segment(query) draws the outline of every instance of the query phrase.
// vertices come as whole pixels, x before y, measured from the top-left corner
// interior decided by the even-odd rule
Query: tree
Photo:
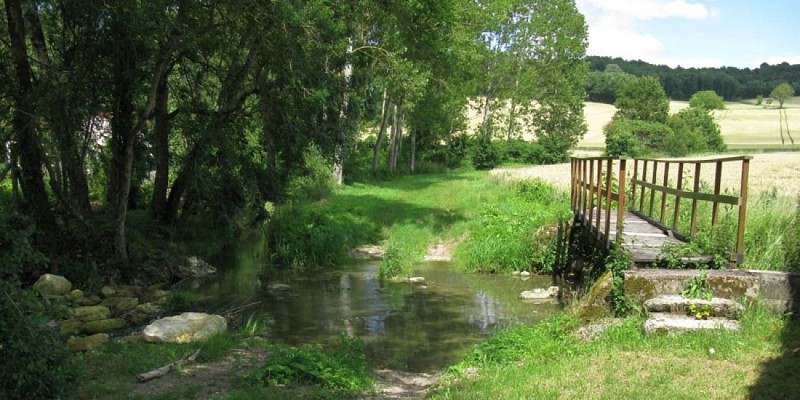
[[[648,76],[644,76],[636,79],[630,82],[623,87],[615,103],[617,110],[614,116],[615,119],[622,118],[635,120],[650,121],[662,123],[666,123],[669,113],[669,100],[660,83],[656,77]]]
[[[795,92],[793,87],[788,83],[782,83],[775,87],[770,94],[770,97],[778,101],[779,103],[779,108],[783,108],[784,102],[788,99],[794,96]]]
[[[712,90],[705,90],[694,93],[689,101],[689,107],[698,108],[705,111],[716,110],[721,110],[725,108],[724,99]]]

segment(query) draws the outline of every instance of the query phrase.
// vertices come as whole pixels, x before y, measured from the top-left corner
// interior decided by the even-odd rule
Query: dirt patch
[[[427,261],[452,261],[452,256],[455,249],[461,241],[451,239],[440,243],[432,244],[427,247],[427,251],[424,260]]]
[[[364,245],[350,250],[349,254],[351,258],[358,260],[378,260],[383,258],[385,254],[385,250],[383,246],[377,245]]]
[[[168,393],[192,393],[194,400],[218,398],[230,392],[234,383],[239,379],[243,379],[255,368],[263,364],[269,354],[266,349],[235,349],[224,360],[208,363],[196,363],[187,365],[162,377],[136,385],[136,393],[149,398],[164,395]]]
[[[439,379],[441,376],[423,373],[414,373],[391,370],[376,370],[373,374],[379,389],[377,394],[373,396],[362,398],[366,399],[424,399],[428,391]]]

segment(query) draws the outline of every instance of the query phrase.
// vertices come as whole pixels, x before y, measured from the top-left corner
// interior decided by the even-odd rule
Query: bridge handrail
[[[712,204],[711,227],[718,223],[720,203],[738,207],[738,216],[735,251],[730,258],[731,263],[741,263],[743,259],[745,222],[747,199],[750,156],[727,157],[692,159],[672,159],[609,157],[571,157],[571,204],[576,217],[596,228],[601,226],[601,213],[605,223],[603,232],[597,229],[598,240],[604,234],[607,246],[611,245],[609,233],[613,202],[617,202],[617,240],[621,240],[624,215],[626,209],[679,239],[690,240],[696,236],[698,221],[698,201],[708,202]],[[722,167],[723,163],[742,162],[738,195],[721,194]],[[714,164],[713,193],[700,192],[700,176],[703,164]],[[688,233],[679,232],[681,199],[691,200],[691,213]],[[684,167],[694,179],[691,188],[683,188]],[[668,195],[674,202],[672,220],[667,222],[666,213]],[[670,167],[677,165],[677,179],[674,185],[670,185]],[[657,193],[660,198],[660,211],[656,218],[654,214]],[[632,176],[625,170],[631,159],[634,164]],[[613,190],[613,180],[617,179],[618,191]],[[629,181],[630,193],[624,189]],[[664,167],[659,175],[659,165]],[[612,168],[616,162],[617,169]],[[627,198],[626,193],[633,197]]]

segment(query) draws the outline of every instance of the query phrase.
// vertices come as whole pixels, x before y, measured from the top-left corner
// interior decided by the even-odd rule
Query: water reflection
[[[331,271],[283,276],[263,281],[261,267],[265,263],[251,254],[240,254],[228,259],[231,263],[227,267],[218,263],[219,276],[198,289],[202,297],[213,299],[207,303],[209,309],[256,303],[246,309],[245,314],[267,315],[272,322],[268,329],[268,338],[273,341],[295,344],[333,340],[341,334],[359,336],[365,343],[369,359],[374,367],[398,369],[418,372],[439,369],[456,361],[461,353],[499,327],[515,323],[534,323],[559,309],[555,303],[527,304],[518,300],[519,292],[533,288],[550,286],[550,277],[536,277],[526,282],[507,276],[463,275],[455,272],[445,263],[421,263],[415,274],[426,278],[425,284],[394,283],[378,279],[379,265],[375,262],[358,264]]]

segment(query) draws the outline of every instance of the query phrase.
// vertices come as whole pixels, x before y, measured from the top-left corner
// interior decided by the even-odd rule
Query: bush
[[[269,223],[267,233],[268,246],[271,251],[271,263],[281,267],[288,267],[301,269],[333,266],[340,260],[344,258],[347,249],[352,245],[354,234],[348,227],[347,221],[335,218],[328,214],[322,206],[315,204],[289,204],[279,208]]]
[[[0,285],[0,312],[4,316],[0,320],[0,357],[3,361],[0,365],[0,399],[33,399],[58,398],[62,396],[70,382],[74,380],[76,369],[63,341],[55,330],[46,326],[47,318],[36,294],[29,290],[22,289],[16,281],[1,280]]]
[[[711,115],[702,109],[691,107],[682,110],[674,115],[670,116],[669,123],[676,137],[675,142],[683,143],[686,147],[686,153],[711,152],[722,152],[726,150],[719,126]],[[665,146],[664,151],[671,155],[683,155],[673,147]]]
[[[692,95],[689,101],[689,106],[693,108],[697,108],[704,111],[717,110],[721,110],[725,108],[723,97],[718,95],[714,90],[705,90],[703,91],[699,91]]]
[[[432,240],[432,235],[428,229],[425,229],[424,225],[412,224],[398,226],[393,229],[389,238],[384,257],[381,265],[380,272],[381,277],[410,277],[413,270],[413,266],[423,258],[425,249],[428,242]]]
[[[501,161],[501,156],[489,138],[481,138],[476,141],[474,145],[470,149],[470,157],[474,167],[479,170],[488,170],[496,167]]]
[[[336,184],[333,179],[332,168],[328,164],[318,148],[312,144],[305,151],[303,155],[303,168],[290,181],[287,187],[287,195],[290,200],[301,202],[308,201],[317,201],[326,197],[332,193]]]
[[[639,157],[655,151],[663,151],[665,148],[665,142],[673,133],[670,127],[664,124],[656,122],[637,120],[619,119],[615,119],[605,126],[604,131],[606,138],[606,153],[610,156],[622,156]]]
[[[515,139],[506,141],[498,141],[493,143],[501,157],[501,162],[528,164],[542,164],[546,157],[544,148],[539,144],[535,142],[528,142],[524,140]]]

